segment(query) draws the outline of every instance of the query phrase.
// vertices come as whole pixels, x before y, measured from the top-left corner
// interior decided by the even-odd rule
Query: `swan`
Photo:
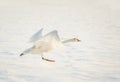
[[[76,38],[69,39],[64,41],[61,41],[58,35],[58,32],[56,30],[52,31],[49,33],[43,36],[42,37],[42,33],[43,29],[41,29],[30,38],[30,42],[34,43],[35,44],[31,47],[27,49],[20,54],[20,56],[22,56],[29,53],[32,54],[41,54],[41,58],[44,60],[51,62],[55,62],[55,60],[53,60],[47,59],[43,57],[43,53],[48,52],[55,49],[63,48],[64,46],[64,44],[71,42],[80,42],[80,40]]]

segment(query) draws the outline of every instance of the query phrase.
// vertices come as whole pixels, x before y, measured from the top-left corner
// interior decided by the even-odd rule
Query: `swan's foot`
[[[42,59],[47,61],[50,62],[55,62],[55,60],[45,59],[47,58],[42,57]]]

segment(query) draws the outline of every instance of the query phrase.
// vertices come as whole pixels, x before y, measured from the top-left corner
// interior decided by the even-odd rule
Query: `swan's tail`
[[[24,53],[21,53],[20,56],[24,55]]]

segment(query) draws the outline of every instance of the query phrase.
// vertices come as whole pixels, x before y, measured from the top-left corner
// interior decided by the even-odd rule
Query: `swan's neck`
[[[74,40],[73,39],[69,39],[61,42],[64,43],[74,42]]]

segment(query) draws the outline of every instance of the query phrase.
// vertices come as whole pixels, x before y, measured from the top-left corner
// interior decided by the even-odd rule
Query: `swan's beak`
[[[24,53],[21,53],[20,56],[24,55]]]
[[[78,39],[77,41],[79,42],[82,41]]]

